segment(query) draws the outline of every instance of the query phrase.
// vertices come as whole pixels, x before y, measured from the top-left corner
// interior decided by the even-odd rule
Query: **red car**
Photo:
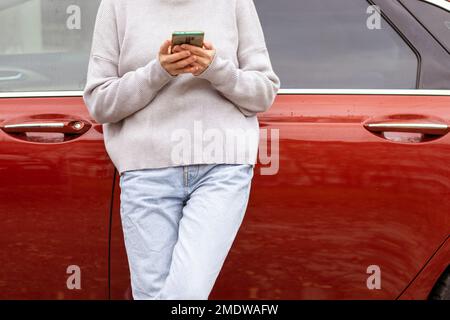
[[[259,116],[262,146],[269,145],[267,157],[262,147],[246,217],[210,298],[227,299],[450,299],[450,55],[450,2],[443,0],[313,0],[256,0],[257,6],[274,68],[281,80],[282,88],[271,110]],[[92,119],[82,101],[93,26],[99,0],[7,0],[0,4],[0,299],[127,299],[131,298],[128,268],[119,215],[119,177],[105,150],[101,125]]]

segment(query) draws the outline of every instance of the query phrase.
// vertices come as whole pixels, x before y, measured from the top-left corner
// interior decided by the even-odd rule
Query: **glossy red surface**
[[[275,175],[261,175],[260,168],[268,166],[259,164],[256,169],[249,206],[243,224],[210,297],[216,299],[371,299],[425,298],[438,276],[449,263],[449,246],[443,244],[450,234],[450,135],[423,138],[403,133],[377,135],[364,128],[364,123],[382,119],[394,119],[421,122],[450,123],[450,97],[403,96],[309,95],[280,95],[271,109],[259,117],[261,128],[272,132],[279,130],[280,143],[270,151],[279,151],[279,172]],[[0,131],[0,168],[2,175],[0,190],[0,212],[3,220],[0,226],[0,298],[86,298],[99,299],[108,297],[108,236],[110,208],[112,203],[111,266],[111,299],[130,299],[129,275],[120,222],[120,196],[119,179],[106,153],[100,126],[91,119],[80,97],[74,98],[0,99],[0,126],[18,119],[59,119],[65,117],[84,120],[93,126],[81,136],[69,138],[54,133],[26,135],[19,138]],[[80,265],[82,272],[82,290],[68,290],[66,286],[66,267],[72,264]],[[382,290],[368,290],[366,268],[376,264],[381,268]],[[388,139],[400,139],[411,143],[399,143]]]
[[[444,242],[430,259],[431,260],[427,263],[408,288],[407,287],[400,297],[400,299],[405,300],[410,300],[427,299],[430,293],[430,288],[434,286],[440,276],[444,273],[446,266],[448,266],[450,261],[450,238],[449,236],[445,242]]]
[[[211,295],[210,299],[395,299],[403,292],[450,233],[450,167],[450,135],[430,139],[426,142],[398,143],[373,134],[364,128],[363,124],[373,119],[388,118],[449,123],[450,97],[405,96],[305,95],[279,95],[272,109],[259,117],[261,129],[279,130],[280,144],[271,151],[279,150],[279,172],[275,176],[260,175],[261,164],[256,168],[248,210],[242,226]],[[116,222],[113,227],[113,251],[115,255],[112,277],[113,298],[129,298],[129,285],[122,243],[118,209],[120,205],[116,200],[113,215]],[[369,276],[366,272],[369,265],[378,265],[381,269],[381,290],[369,290],[365,282]],[[437,273],[428,275],[422,272],[421,277],[428,279],[421,291],[429,291]],[[438,266],[442,270],[450,261],[444,258]],[[115,199],[120,195],[116,182]]]
[[[90,118],[85,107],[80,98],[50,98],[32,99],[23,98],[19,99],[0,99],[0,125],[22,122],[26,120],[33,122],[49,120],[57,120],[66,117],[76,119],[83,119],[95,126],[82,135],[65,140],[64,135],[59,133],[30,133],[20,136],[11,135],[0,130],[0,213],[2,221],[0,227],[0,299],[104,299],[108,297],[108,245],[109,215],[114,169],[104,147],[103,136]],[[81,271],[81,290],[68,290],[66,283],[69,276],[66,272],[69,265],[78,265]]]

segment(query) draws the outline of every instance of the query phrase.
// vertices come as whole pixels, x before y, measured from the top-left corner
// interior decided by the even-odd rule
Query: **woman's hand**
[[[182,53],[180,52],[186,51],[190,52],[197,59],[191,64],[195,69],[191,73],[196,76],[199,75],[205,71],[211,63],[217,50],[213,47],[212,43],[204,41],[203,48],[187,44],[184,44],[180,46],[178,45],[173,48],[173,52]]]
[[[197,57],[187,50],[182,51],[174,53],[169,53],[169,49],[171,45],[171,40],[165,40],[160,49],[159,56],[159,60],[161,65],[167,72],[173,76],[176,76],[183,73],[192,73],[196,71],[195,65],[191,65],[197,61]]]

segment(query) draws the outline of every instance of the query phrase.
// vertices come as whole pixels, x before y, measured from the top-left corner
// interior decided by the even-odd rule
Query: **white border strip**
[[[450,96],[450,90],[436,90],[414,89],[280,89],[278,94],[307,95],[311,94],[314,95],[421,95],[444,96]]]
[[[280,89],[277,94],[284,95],[394,95],[439,96],[450,96],[450,90],[436,90],[414,89]],[[49,97],[83,97],[83,91],[44,91],[42,92],[0,92],[0,98],[26,98]]]
[[[18,98],[25,97],[23,98],[48,97],[79,97],[83,96],[83,91],[39,91],[34,92],[0,92],[0,98]]]
[[[450,12],[450,2],[447,0],[422,0],[422,1],[430,3],[435,5],[441,8]]]

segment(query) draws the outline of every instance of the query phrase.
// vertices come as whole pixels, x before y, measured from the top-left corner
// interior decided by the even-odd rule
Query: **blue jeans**
[[[137,300],[144,299],[196,299],[207,299],[211,291],[244,217],[248,201],[253,173],[253,165],[227,164],[201,164],[157,169],[132,170],[123,172],[120,178],[120,211],[130,272],[133,298]]]

